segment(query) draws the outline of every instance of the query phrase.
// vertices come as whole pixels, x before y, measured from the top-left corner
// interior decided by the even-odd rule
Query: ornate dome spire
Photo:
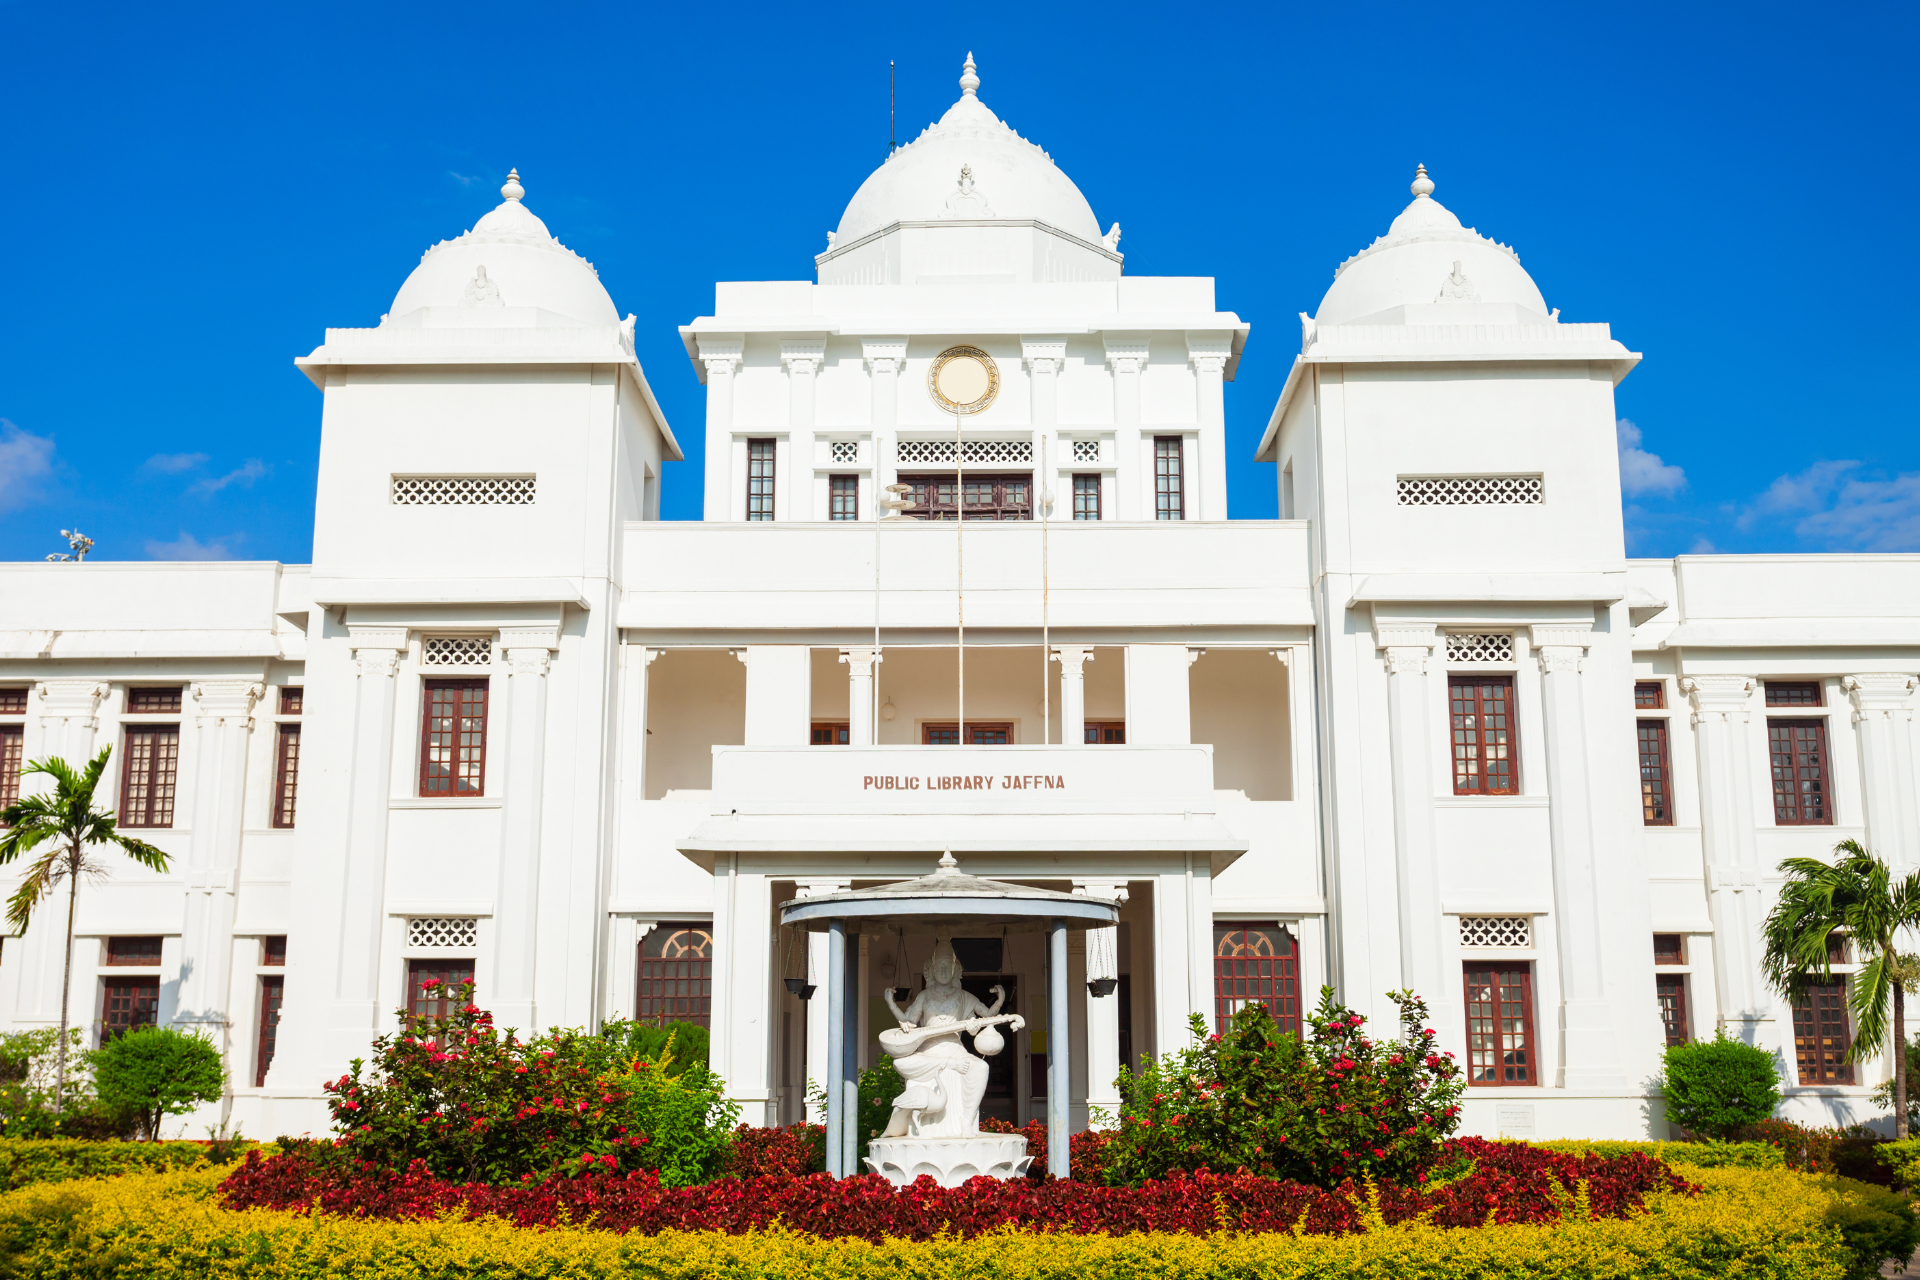
[[[959,83],[965,98],[975,98],[981,82],[976,73],[976,66],[970,50],[963,66],[963,73]]]
[[[500,193],[505,200],[517,202],[523,198],[525,192],[516,169],[511,169],[505,184],[500,188]]]

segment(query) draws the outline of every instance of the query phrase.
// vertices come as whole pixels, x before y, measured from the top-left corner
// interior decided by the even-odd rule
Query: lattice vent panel
[[[965,462],[979,464],[993,464],[1032,463],[1034,454],[1032,441],[971,440],[965,442]],[[954,464],[956,454],[955,442],[947,440],[928,441],[900,441],[897,445],[897,461],[904,465]]]
[[[1397,480],[1398,504],[1403,506],[1424,505],[1536,505],[1545,503],[1543,476],[1537,475],[1473,477],[1402,477]]]
[[[393,476],[391,500],[394,505],[529,505],[535,502],[536,477],[529,475],[515,476]]]
[[[859,447],[857,442],[849,441],[836,441],[829,444],[829,457],[831,462],[835,464],[854,464],[858,462]]]
[[[1532,947],[1531,916],[1460,916],[1460,945],[1465,948],[1528,948]]]
[[[492,644],[488,637],[443,637],[425,637],[422,649],[422,666],[485,666],[491,664]]]
[[[1514,637],[1506,633],[1449,633],[1446,637],[1446,661],[1451,664],[1513,663],[1514,659]]]
[[[1072,445],[1072,460],[1077,463],[1098,463],[1100,459],[1100,442],[1096,440],[1073,440]]]
[[[471,949],[477,947],[477,921],[470,917],[415,917],[408,920],[408,948],[434,950]]]

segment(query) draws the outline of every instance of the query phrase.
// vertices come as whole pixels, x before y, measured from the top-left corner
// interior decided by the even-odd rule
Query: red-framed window
[[[1643,825],[1673,825],[1672,784],[1668,740],[1668,725],[1665,719],[1643,719],[1637,721],[1638,754],[1643,804]]]
[[[13,804],[19,797],[21,771],[24,763],[24,725],[20,723],[0,723],[0,808]]]
[[[106,946],[105,965],[112,967],[137,966],[156,967],[161,964],[163,939],[159,936],[123,936],[108,938]]]
[[[175,686],[129,688],[126,710],[128,714],[179,714],[182,708],[182,687]]]
[[[262,957],[260,963],[265,967],[285,966],[286,962],[286,949],[287,939],[285,935],[273,935],[262,938]]]
[[[1010,723],[981,723],[969,721],[966,725],[966,740],[969,745],[1009,745],[1012,741],[1012,727]],[[923,745],[959,745],[959,727],[956,722],[943,723],[924,723],[922,727]]]
[[[1656,994],[1660,1009],[1665,1035],[1665,1044],[1670,1047],[1687,1043],[1691,1038],[1689,1030],[1685,974],[1656,974]]]
[[[24,686],[11,686],[9,687],[0,687],[0,715],[24,715],[28,705],[28,688]]]
[[[1766,681],[1764,687],[1766,705],[1770,707],[1823,707],[1822,685],[1817,681]]]
[[[846,722],[812,722],[810,733],[810,745],[850,745],[850,725]]]
[[[1777,825],[1831,825],[1833,821],[1830,788],[1830,770],[1824,718],[1811,717],[1797,719],[1769,718],[1767,722],[1770,763]]]
[[[408,962],[407,1006],[412,1015],[426,1017],[448,1017],[459,1007],[458,990],[461,984],[474,981],[475,961],[469,957],[444,959],[413,959]]]
[[[1126,740],[1124,721],[1086,721],[1084,725],[1084,743],[1089,744],[1102,744],[1109,745],[1124,744]]]
[[[279,691],[278,714],[285,716],[297,716],[303,713],[304,689],[299,686],[284,686]]]
[[[858,477],[854,475],[834,475],[829,477],[829,521],[858,521]]]
[[[1298,947],[1291,933],[1277,923],[1216,922],[1214,926],[1214,981],[1216,1031],[1224,1031],[1232,1016],[1246,1005],[1264,1003],[1281,1029],[1298,1035],[1302,1031]]]
[[[940,521],[956,519],[963,496],[965,518],[969,520],[1019,521],[1033,519],[1031,474],[980,473],[960,481],[955,474],[899,476],[899,482],[910,486],[909,498],[912,504],[904,513],[922,520]]]
[[[1463,795],[1517,794],[1517,760],[1512,675],[1449,675],[1452,755],[1455,793]]]
[[[171,827],[177,782],[180,729],[178,725],[131,724],[125,727],[125,736],[119,825],[126,827]]]
[[[1183,438],[1178,436],[1155,436],[1154,441],[1155,514],[1156,520],[1184,520]]]
[[[747,442],[748,466],[746,504],[746,520],[751,521],[772,521],[775,517],[775,477],[776,441],[772,439],[752,439]]]
[[[255,1087],[263,1087],[274,1056],[284,994],[284,975],[273,975],[260,977],[260,1003],[255,1069]]]
[[[1847,1060],[1851,1045],[1851,1029],[1846,1000],[1846,982],[1812,985],[1807,990],[1805,1000],[1793,1007],[1796,1065],[1801,1085],[1854,1083],[1854,1065]]]
[[[159,978],[155,976],[141,977],[110,977],[102,979],[102,1017],[100,1026],[99,1043],[103,1046],[134,1027],[156,1024],[159,1000]]]
[[[1652,935],[1653,941],[1654,961],[1655,965],[1678,965],[1685,964],[1685,942],[1684,935],[1673,933],[1658,933]]]
[[[711,1018],[714,935],[710,923],[659,923],[648,932],[639,945],[636,1020],[660,1024],[682,1021],[710,1028]]]
[[[1637,709],[1664,709],[1666,705],[1665,698],[1665,686],[1663,681],[1640,681],[1635,683],[1634,694],[1634,704]]]
[[[291,828],[295,825],[301,734],[301,726],[297,724],[281,724],[277,726],[276,749],[276,764],[272,824],[275,828]]]
[[[420,770],[420,796],[484,795],[484,782],[489,682],[484,679],[433,679],[425,682]]]
[[[1468,1084],[1478,1086],[1538,1085],[1539,1081],[1531,986],[1531,964],[1523,962],[1484,962],[1464,964],[1465,997],[1468,1044]]]
[[[1072,518],[1077,521],[1097,521],[1102,518],[1101,499],[1102,477],[1098,474],[1074,474],[1073,479],[1073,503]]]

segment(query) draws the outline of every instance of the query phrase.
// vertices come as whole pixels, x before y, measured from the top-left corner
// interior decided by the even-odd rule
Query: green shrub
[[[1890,1185],[1892,1177],[1890,1169],[1875,1158],[1876,1149],[1888,1141],[1884,1136],[1862,1126],[1834,1127],[1804,1126],[1787,1120],[1767,1119],[1750,1126],[1739,1135],[1742,1140],[1767,1143],[1780,1151],[1788,1167],[1816,1173],[1835,1173],[1858,1180]]]
[[[1661,1083],[1668,1120],[1686,1130],[1732,1141],[1741,1130],[1770,1116],[1782,1097],[1774,1054],[1730,1037],[1720,1028],[1712,1040],[1694,1041],[1665,1049]]]
[[[218,1101],[226,1088],[226,1076],[220,1053],[207,1037],[174,1029],[150,1025],[132,1028],[85,1056],[93,1076],[96,1095],[108,1112],[131,1115],[147,1140],[157,1140],[164,1117],[188,1113],[200,1104]]]
[[[207,1146],[196,1142],[146,1142],[0,1139],[0,1188],[10,1190],[30,1185],[118,1175],[213,1167]]]
[[[223,1209],[211,1194],[220,1170],[26,1188],[0,1197],[0,1261],[9,1275],[274,1280],[394,1280],[483,1275],[499,1280],[565,1275],[572,1280],[719,1280],[898,1277],[904,1280],[1065,1280],[1306,1280],[1389,1277],[1428,1280],[1614,1280],[1644,1276],[1675,1280],[1869,1280],[1884,1260],[1906,1258],[1914,1246],[1913,1213],[1898,1196],[1847,1180],[1778,1170],[1702,1169],[1699,1197],[1657,1196],[1633,1218],[1449,1229],[1415,1223],[1345,1235],[1257,1233],[1081,1235],[1018,1231],[924,1241],[815,1238],[784,1228],[738,1235],[702,1231],[620,1235],[580,1226],[520,1230],[498,1219],[393,1221],[329,1214]]]
[[[1778,1147],[1766,1142],[1662,1142],[1595,1140],[1556,1140],[1536,1144],[1551,1150],[1578,1155],[1590,1153],[1608,1158],[1635,1152],[1645,1154],[1671,1165],[1700,1168],[1778,1169],[1786,1166],[1785,1156]]]
[[[1399,1035],[1375,1037],[1364,1030],[1365,1019],[1334,1001],[1331,988],[1323,988],[1320,1006],[1308,1017],[1309,1039],[1281,1031],[1263,1004],[1250,1004],[1235,1013],[1224,1034],[1209,1034],[1201,1016],[1193,1016],[1193,1046],[1144,1065],[1137,1075],[1123,1070],[1117,1082],[1122,1100],[1119,1122],[1101,1156],[1109,1183],[1132,1185],[1180,1171],[1250,1172],[1329,1188],[1348,1178],[1372,1177],[1407,1183],[1424,1178],[1458,1121],[1463,1074],[1450,1055],[1434,1051],[1424,1003],[1408,992],[1389,993],[1401,1009]]]
[[[1895,1185],[1907,1189],[1920,1188],[1920,1137],[1881,1143],[1873,1151],[1876,1159],[1891,1170]]]
[[[1920,1037],[1909,1036],[1906,1044],[1908,1088],[1908,1122],[1910,1132],[1920,1136],[1920,1087],[1920,1052]],[[1871,1096],[1872,1102],[1890,1114],[1894,1111],[1894,1083],[1890,1074],[1888,1079],[1877,1086]]]
[[[707,1028],[688,1022],[653,1024],[622,1020],[609,1020],[595,1035],[608,1043],[615,1057],[621,1061],[643,1058],[665,1062],[667,1073],[676,1076],[694,1065],[704,1068],[710,1063],[710,1033]]]

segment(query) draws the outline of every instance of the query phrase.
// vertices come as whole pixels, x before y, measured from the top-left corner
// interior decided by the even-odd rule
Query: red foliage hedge
[[[315,1208],[347,1216],[423,1219],[451,1210],[494,1215],[526,1227],[585,1222],[613,1231],[709,1230],[736,1233],[778,1224],[820,1236],[927,1239],[945,1230],[967,1237],[1007,1225],[1076,1233],[1182,1232],[1299,1230],[1320,1235],[1357,1231],[1368,1208],[1365,1190],[1350,1182],[1332,1191],[1244,1174],[1176,1176],[1129,1189],[1069,1180],[975,1181],[945,1190],[926,1180],[898,1190],[876,1175],[835,1181],[823,1175],[764,1174],[684,1188],[663,1188],[654,1173],[580,1175],[505,1187],[437,1181],[419,1162],[405,1172],[323,1173],[300,1151],[262,1159],[257,1151],[220,1188],[227,1207]],[[1475,1161],[1467,1176],[1433,1188],[1380,1186],[1379,1210],[1389,1224],[1429,1213],[1437,1226],[1556,1221],[1585,1181],[1594,1216],[1625,1217],[1654,1190],[1696,1191],[1658,1161],[1641,1154],[1575,1157],[1525,1145],[1462,1138],[1446,1145],[1450,1157]]]

